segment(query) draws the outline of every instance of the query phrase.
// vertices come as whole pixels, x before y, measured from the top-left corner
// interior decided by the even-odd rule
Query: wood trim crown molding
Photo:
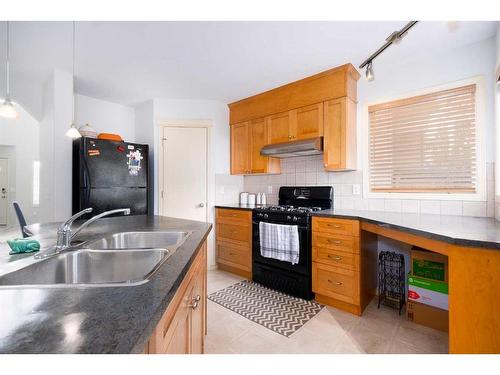
[[[356,82],[360,76],[359,72],[349,63],[317,74],[270,90],[235,102],[229,104],[230,114],[230,125],[291,110],[310,105],[346,96],[356,102],[357,100],[357,87]]]

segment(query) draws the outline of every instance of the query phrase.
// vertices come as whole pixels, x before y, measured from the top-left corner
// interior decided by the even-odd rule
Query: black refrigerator
[[[148,214],[149,205],[148,145],[97,139],[83,137],[74,141],[73,146],[73,195],[72,212],[76,213],[91,206],[93,210],[89,217],[113,209],[122,208],[131,208],[131,215],[139,215]]]

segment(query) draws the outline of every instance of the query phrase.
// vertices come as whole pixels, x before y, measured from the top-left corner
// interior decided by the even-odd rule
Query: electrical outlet
[[[224,195],[225,191],[225,190],[224,186],[220,186],[220,194],[223,195]]]
[[[269,194],[273,194],[273,189],[272,185],[268,185],[267,193]]]
[[[361,185],[359,184],[353,184],[352,189],[352,194],[355,195],[360,195],[361,193]]]

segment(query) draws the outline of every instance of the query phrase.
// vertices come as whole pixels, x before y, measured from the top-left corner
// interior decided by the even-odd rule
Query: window
[[[375,105],[368,108],[369,116],[369,187],[372,192],[450,193],[476,193],[478,177],[477,171],[476,84],[469,85]]]
[[[39,198],[40,200],[40,161],[34,161],[33,164],[33,205],[37,207],[40,203]]]

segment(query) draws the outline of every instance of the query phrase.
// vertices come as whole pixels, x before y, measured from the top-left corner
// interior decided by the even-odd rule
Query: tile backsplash
[[[263,192],[267,194],[267,201],[271,204],[277,204],[279,187],[284,185],[293,186],[308,186],[331,185],[334,189],[334,206],[338,208],[395,212],[424,213],[455,215],[493,217],[495,208],[494,185],[494,163],[486,163],[487,201],[466,201],[403,199],[380,199],[363,197],[363,174],[362,170],[341,172],[324,172],[321,156],[304,157],[282,159],[281,164],[282,174],[276,175],[244,176],[244,190],[253,193]],[[361,191],[359,195],[353,194],[353,185],[359,185]]]

